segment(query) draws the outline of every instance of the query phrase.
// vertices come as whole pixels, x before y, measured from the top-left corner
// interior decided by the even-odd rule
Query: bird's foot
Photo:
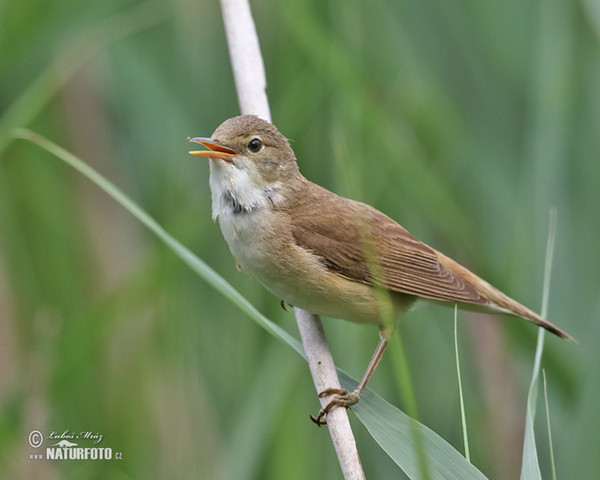
[[[347,408],[358,403],[360,396],[360,391],[356,390],[352,392],[349,392],[343,389],[333,388],[329,388],[319,393],[319,398],[321,398],[333,395],[333,397],[325,407],[321,408],[317,416],[309,415],[312,421],[319,426],[324,425],[327,423],[325,416],[335,407],[342,407]]]

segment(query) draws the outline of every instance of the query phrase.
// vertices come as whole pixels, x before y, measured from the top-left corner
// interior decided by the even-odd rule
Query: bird
[[[329,397],[329,401],[312,420],[318,425],[325,424],[327,414],[335,407],[350,407],[358,402],[396,327],[396,319],[420,300],[494,313],[502,313],[525,319],[565,339],[572,339],[568,333],[508,296],[463,266],[419,240],[394,220],[367,204],[340,196],[306,179],[300,172],[296,158],[288,140],[272,123],[253,115],[242,115],[225,120],[210,137],[188,137],[189,141],[203,145],[207,149],[188,152],[209,159],[209,181],[212,203],[212,218],[219,221],[220,228],[238,267],[257,280],[284,302],[317,315],[378,326],[379,342],[364,375],[354,392],[331,387],[319,393],[319,397]]]

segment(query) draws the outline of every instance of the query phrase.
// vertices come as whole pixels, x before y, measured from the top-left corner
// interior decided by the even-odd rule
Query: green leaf
[[[424,450],[427,462],[427,478],[433,480],[442,479],[446,480],[450,479],[465,480],[486,478],[476,467],[471,464],[453,447],[433,431],[410,417],[371,391],[365,390],[361,397],[361,401],[352,408],[358,418],[365,426],[375,440],[392,459],[406,474],[410,479],[420,479],[424,478],[419,450]],[[353,384],[349,377],[342,373],[340,378],[342,384],[346,389]]]

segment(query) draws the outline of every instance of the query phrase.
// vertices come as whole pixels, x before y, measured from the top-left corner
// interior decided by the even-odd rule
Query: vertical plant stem
[[[266,77],[264,64],[261,53],[258,37],[248,1],[244,0],[221,0],[221,5],[233,74],[241,113],[257,115],[270,122],[272,121],[266,90]]]
[[[460,365],[458,347],[458,338],[457,317],[458,305],[455,303],[454,316],[454,335],[455,347],[456,363],[458,382],[461,419],[463,434],[465,457],[470,463],[470,453],[468,439],[466,417],[464,402],[462,383]]]
[[[329,349],[323,330],[321,321],[319,317],[303,310],[294,308],[299,330],[313,380],[317,393],[327,388],[341,388],[334,362]],[[348,417],[347,410],[343,408],[334,408],[327,416],[327,423],[335,450],[345,479],[354,479],[359,480],[365,478]],[[328,403],[328,399],[324,397],[321,401],[322,408]]]
[[[221,4],[232,67],[240,108],[242,114],[255,114],[271,122],[271,117],[266,90],[266,75],[257,35],[248,0],[221,0]],[[333,387],[339,387],[339,382],[332,357],[325,337],[319,317],[295,307],[294,311],[309,365],[317,391]],[[345,479],[365,479],[364,474],[350,425],[346,409],[336,408],[327,417],[327,424],[342,471]]]
[[[539,327],[532,377],[528,393],[527,406],[521,475],[521,480],[542,479],[541,475],[534,433],[534,421],[536,412],[536,408],[539,374],[544,343],[545,330]],[[541,314],[544,318],[547,318],[548,305],[552,264],[556,231],[556,208],[550,210],[550,218],[544,270],[543,290]]]
[[[554,454],[552,438],[551,425],[550,418],[549,405],[547,391],[547,386],[545,370],[542,368],[544,390],[544,394],[546,409],[546,414],[548,433],[548,439],[549,443],[550,455],[552,474],[552,479],[557,480],[555,461]]]

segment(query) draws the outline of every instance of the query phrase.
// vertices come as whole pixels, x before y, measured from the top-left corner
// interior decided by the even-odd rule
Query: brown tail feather
[[[501,309],[512,315],[523,318],[549,331],[558,336],[567,340],[575,340],[573,337],[563,330],[531,310],[510,298],[504,296],[509,300],[508,304],[504,306],[499,305]]]
[[[488,307],[493,310],[516,316],[527,320],[547,330],[563,339],[574,340],[574,338],[563,330],[545,319],[541,316],[509,297],[502,292],[451,259],[436,251],[436,253],[440,262],[460,277],[464,281],[472,285],[482,297],[483,297],[489,302]]]
[[[509,314],[523,318],[535,324],[564,339],[570,340],[574,340],[574,338],[566,332],[560,328],[545,319],[541,316],[507,296],[493,287],[489,286],[496,291],[494,295],[490,295],[492,303],[502,311]]]

